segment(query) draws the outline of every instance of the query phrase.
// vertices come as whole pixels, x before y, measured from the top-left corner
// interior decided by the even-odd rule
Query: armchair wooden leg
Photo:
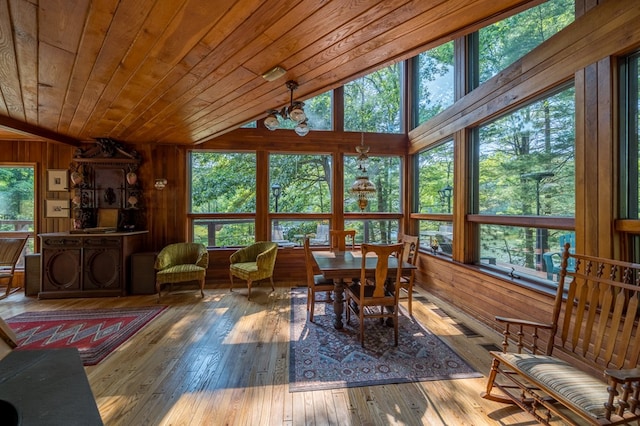
[[[272,291],[276,291],[275,290],[274,284],[273,277],[270,277],[270,281],[272,289]]]
[[[247,280],[248,290],[248,301],[250,298],[251,294],[252,282],[251,280]]]
[[[233,275],[230,271],[230,292],[233,292]]]
[[[158,302],[160,301],[161,295],[161,286],[160,282],[156,282],[156,291],[158,295]]]
[[[204,298],[204,291],[205,279],[203,278],[200,283],[201,296]]]

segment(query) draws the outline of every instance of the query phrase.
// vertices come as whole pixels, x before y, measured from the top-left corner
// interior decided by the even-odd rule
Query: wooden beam
[[[76,139],[45,129],[4,116],[0,116],[0,127],[15,132],[34,136],[39,139],[43,139],[68,145],[77,146],[81,145],[82,142]]]

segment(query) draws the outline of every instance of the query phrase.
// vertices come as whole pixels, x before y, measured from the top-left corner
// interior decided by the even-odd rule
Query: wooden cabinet
[[[38,298],[90,297],[109,296],[125,296],[127,291],[131,254],[141,250],[145,231],[93,234],[57,233],[40,235],[42,252],[41,259],[41,286]]]

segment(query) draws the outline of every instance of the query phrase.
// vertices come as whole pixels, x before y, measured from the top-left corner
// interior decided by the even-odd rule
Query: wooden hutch
[[[111,139],[98,139],[96,145],[86,150],[77,150],[70,168],[73,231],[65,232],[40,234],[42,254],[41,261],[41,287],[38,297],[45,298],[106,296],[121,296],[126,294],[129,274],[129,262],[131,254],[141,251],[146,230],[143,193],[136,174],[141,161],[137,152],[126,149],[122,144]]]

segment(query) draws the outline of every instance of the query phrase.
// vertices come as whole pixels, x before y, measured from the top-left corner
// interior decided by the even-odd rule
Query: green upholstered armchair
[[[264,241],[262,242],[257,242],[251,245],[238,250],[230,256],[230,277],[231,283],[230,290],[233,291],[233,276],[247,280],[248,292],[248,299],[251,295],[252,282],[268,278],[274,291],[273,274],[278,248],[277,242]]]
[[[204,288],[206,272],[208,265],[208,252],[206,247],[201,243],[175,243],[164,247],[158,255],[155,262],[156,276],[156,290],[160,299],[161,285],[185,282],[198,281],[200,285],[201,294],[204,298]]]

